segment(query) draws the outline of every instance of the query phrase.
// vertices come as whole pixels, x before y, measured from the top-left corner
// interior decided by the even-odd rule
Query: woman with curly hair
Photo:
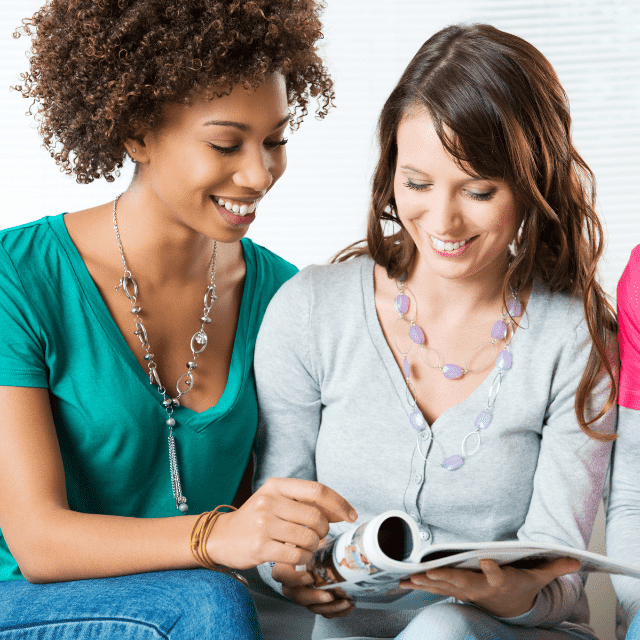
[[[374,178],[366,244],[343,250],[335,264],[305,268],[278,291],[268,309],[257,340],[255,367],[261,417],[257,440],[257,487],[277,476],[319,481],[338,491],[355,505],[362,523],[389,509],[403,510],[417,524],[425,550],[433,543],[516,540],[554,543],[582,549],[588,544],[607,469],[616,415],[615,315],[595,276],[602,248],[602,229],[594,209],[593,176],[571,142],[568,101],[552,67],[539,51],[520,38],[487,25],[451,26],[432,36],[414,56],[383,108],[379,121],[380,155]],[[578,561],[562,558],[531,569],[500,567],[492,560],[481,560],[482,572],[442,568],[400,582],[417,610],[355,611],[349,601],[310,586],[311,574],[279,562],[262,576],[318,615],[313,638],[396,638],[400,640],[594,640]],[[331,526],[334,535],[346,525]]]
[[[220,2],[212,0],[52,0],[25,23],[24,31],[33,37],[30,67],[20,91],[35,102],[43,141],[57,163],[84,184],[101,177],[113,181],[128,154],[137,165],[133,182],[115,201],[84,211],[49,217],[0,233],[1,326],[0,397],[4,412],[0,458],[0,632],[3,638],[195,638],[261,638],[249,592],[229,574],[198,569],[248,568],[265,561],[300,563],[308,560],[332,521],[357,517],[345,500],[319,483],[286,479],[268,484],[233,512],[218,508],[232,502],[248,462],[258,421],[252,362],[256,334],[269,299],[296,268],[243,237],[259,210],[259,203],[286,169],[285,130],[291,120],[297,127],[312,96],[318,98],[318,116],[324,116],[333,99],[332,83],[316,51],[321,4],[312,0],[267,0]]]

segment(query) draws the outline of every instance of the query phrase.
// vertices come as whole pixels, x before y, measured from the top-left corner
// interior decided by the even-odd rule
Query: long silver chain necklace
[[[492,409],[500,389],[502,376],[512,365],[512,355],[509,349],[514,333],[513,319],[523,314],[521,304],[517,297],[517,292],[512,290],[512,296],[507,302],[507,309],[491,330],[491,340],[482,343],[473,349],[467,358],[464,368],[454,364],[442,364],[442,359],[436,350],[428,346],[424,331],[414,322],[417,318],[417,302],[413,320],[404,316],[409,310],[410,302],[405,273],[396,280],[397,294],[394,300],[394,307],[399,316],[394,327],[393,337],[395,346],[403,357],[403,369],[406,385],[407,401],[413,410],[409,418],[412,428],[417,431],[416,447],[421,456],[428,462],[427,456],[423,452],[422,447],[426,446],[427,453],[435,440],[431,429],[417,405],[418,399],[417,392],[411,380],[411,368],[408,356],[414,345],[420,346],[420,356],[423,362],[433,368],[438,368],[446,378],[452,380],[461,378],[465,374],[479,371],[485,368],[494,357],[496,341],[504,339],[506,344],[496,359],[495,367],[498,371],[489,390],[487,405],[478,415],[474,422],[474,429],[463,438],[461,446],[461,454],[455,454],[447,457],[439,444],[443,458],[441,465],[446,470],[453,471],[461,467],[469,457],[477,452],[481,444],[481,431],[489,427],[492,419]],[[482,347],[488,344],[492,345],[492,352],[482,366],[474,369],[468,369],[470,358]],[[399,347],[396,336],[398,324],[402,321],[409,324],[408,334],[410,339],[407,349]],[[438,356],[438,365],[431,365],[424,358],[425,346]],[[476,438],[475,446],[472,450],[467,449],[467,442],[472,436]]]
[[[131,312],[135,317],[135,330],[134,335],[138,337],[145,352],[144,358],[148,368],[150,384],[155,384],[162,397],[162,405],[167,415],[166,424],[169,428],[168,444],[171,481],[176,508],[182,513],[186,513],[188,509],[187,500],[182,491],[173,432],[176,422],[173,416],[174,408],[180,405],[180,397],[188,393],[194,386],[194,371],[197,367],[196,359],[206,348],[209,339],[204,329],[211,321],[209,314],[216,299],[215,286],[215,271],[217,255],[217,241],[215,241],[211,263],[210,281],[204,296],[204,310],[201,319],[201,327],[191,338],[190,346],[192,353],[192,360],[187,363],[187,371],[179,376],[176,383],[177,396],[172,399],[160,379],[148,339],[147,332],[140,317],[142,310],[137,302],[138,287],[127,266],[117,223],[116,212],[117,204],[122,194],[114,200],[113,211],[113,223],[124,271],[123,275],[115,289],[117,291],[121,288],[131,304]]]

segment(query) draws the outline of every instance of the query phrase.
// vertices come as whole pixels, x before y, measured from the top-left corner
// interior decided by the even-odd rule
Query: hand
[[[314,588],[311,586],[313,579],[310,573],[305,571],[296,571],[292,565],[277,563],[272,569],[272,577],[283,585],[283,594],[291,598],[298,604],[307,608],[315,614],[319,614],[326,618],[345,617],[355,608],[352,602],[346,599],[338,598],[328,591]]]
[[[242,569],[249,568],[268,561],[296,565],[308,563],[329,529],[329,523],[343,521],[354,522],[358,516],[349,503],[333,490],[317,482],[288,478],[271,478],[236,511],[221,515],[215,524],[207,544],[207,551],[214,562],[228,567]]]
[[[506,565],[501,567],[493,560],[484,559],[479,562],[482,572],[463,569],[440,568],[429,571],[425,574],[417,574],[399,583],[402,588],[419,589],[473,603],[498,617],[516,617],[530,610],[540,590],[552,581],[560,576],[577,571],[580,567],[579,560],[568,558],[560,558],[542,565],[534,569],[518,569]]]

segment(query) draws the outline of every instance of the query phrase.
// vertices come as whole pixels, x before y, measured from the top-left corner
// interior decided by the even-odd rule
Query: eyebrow
[[[404,165],[399,168],[407,170],[429,177],[428,174],[410,165]],[[469,179],[465,182],[491,180],[487,178],[469,176]]]
[[[205,122],[203,126],[209,126],[211,125],[232,127],[244,132],[250,131],[251,127],[247,124],[238,122],[230,121],[209,121]],[[291,116],[289,114],[277,123],[273,130],[275,130],[281,127],[290,121]]]

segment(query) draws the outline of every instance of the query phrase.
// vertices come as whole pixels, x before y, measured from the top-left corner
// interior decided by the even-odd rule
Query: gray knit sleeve
[[[612,558],[640,566],[640,411],[619,406],[618,437],[615,443],[612,461],[611,489],[607,513],[606,538],[607,553]],[[612,582],[622,609],[618,622],[621,626],[621,633],[620,637],[624,637],[626,629],[640,609],[640,583],[637,579],[621,576],[612,576]]]
[[[544,423],[531,500],[525,521],[518,533],[518,539],[556,544],[585,550],[588,545],[609,466],[611,443],[594,440],[581,431],[575,413],[575,396],[592,346],[584,319],[576,329],[574,339],[567,342],[559,352]],[[512,624],[529,627],[552,627],[564,621],[573,622],[581,621],[588,617],[588,606],[582,585],[587,575],[573,573],[554,580],[540,591],[532,609],[521,616],[507,620]],[[587,414],[593,418],[606,404],[610,389],[610,378],[603,374],[588,400]],[[618,408],[615,404],[592,428],[599,432],[612,433],[615,429]]]

